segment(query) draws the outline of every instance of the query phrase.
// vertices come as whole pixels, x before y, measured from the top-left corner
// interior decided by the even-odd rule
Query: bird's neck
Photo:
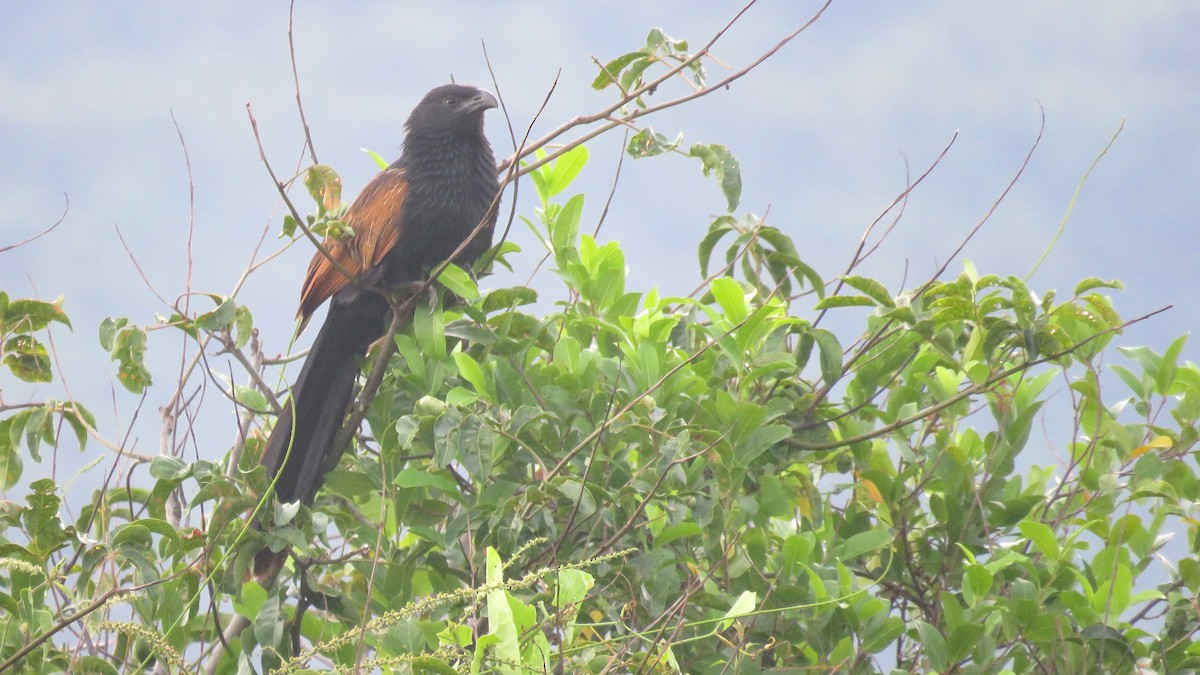
[[[396,162],[406,170],[406,178],[410,184],[419,183],[438,183],[447,181],[457,183],[474,177],[483,169],[494,172],[494,160],[490,146],[482,132],[469,134],[421,135],[409,134],[405,140],[401,158]]]

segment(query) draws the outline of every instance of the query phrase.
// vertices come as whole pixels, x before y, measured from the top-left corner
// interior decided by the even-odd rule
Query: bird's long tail
[[[345,449],[332,447],[344,421],[352,397],[354,382],[360,369],[360,360],[371,344],[383,334],[382,316],[386,316],[386,303],[379,297],[361,293],[353,302],[339,303],[336,297],[330,306],[329,314],[317,335],[292,390],[292,395],[267,442],[261,461],[270,476],[278,476],[275,491],[281,502],[300,501],[310,505],[323,482],[325,473],[336,465]]]
[[[383,334],[382,317],[386,315],[387,305],[379,296],[361,294],[347,302],[336,296],[331,303],[328,316],[317,335],[292,390],[292,394],[268,440],[261,460],[271,478],[278,476],[274,489],[280,501],[311,504],[324,481],[325,474],[337,464],[345,448],[333,446],[345,419],[353,394],[353,386],[360,369],[360,360],[371,344]],[[287,550],[275,552],[263,547],[255,556],[254,576],[266,584],[280,572],[287,556]]]

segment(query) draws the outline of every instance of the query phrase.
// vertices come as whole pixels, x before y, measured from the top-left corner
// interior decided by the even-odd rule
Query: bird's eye
[[[448,106],[455,106],[459,100],[453,97],[446,97],[444,100],[444,104]]]

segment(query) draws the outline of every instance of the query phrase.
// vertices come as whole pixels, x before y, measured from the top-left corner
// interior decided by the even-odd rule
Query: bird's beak
[[[490,92],[483,90],[478,90],[477,94],[472,98],[469,104],[472,111],[479,110],[484,110],[498,107],[497,99]]]

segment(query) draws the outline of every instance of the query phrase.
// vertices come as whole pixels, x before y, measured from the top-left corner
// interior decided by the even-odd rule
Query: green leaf
[[[358,471],[334,468],[325,474],[325,489],[335,494],[355,498],[378,493],[380,486],[379,480],[374,476]]]
[[[567,610],[566,615],[568,620],[563,628],[564,634],[564,644],[573,644],[576,626],[575,618],[578,612],[578,605],[586,599],[588,592],[595,586],[595,578],[590,574],[581,570],[573,569],[562,569],[557,572],[553,600],[553,605],[561,610]],[[574,611],[569,611],[574,607]]]
[[[465,320],[457,320],[445,326],[445,335],[478,344],[491,345],[496,344],[500,340],[499,336],[488,327]]]
[[[1200,561],[1193,558],[1184,558],[1179,561],[1178,570],[1178,579],[1186,584],[1190,588],[1200,588]]]
[[[575,569],[564,569],[556,572],[557,584],[553,602],[556,607],[562,608],[570,604],[578,604],[586,598],[587,594],[595,585],[595,578],[590,574],[584,571]]]
[[[676,525],[669,526],[663,529],[655,540],[656,547],[664,547],[669,543],[678,539],[686,537],[697,536],[704,532],[695,522],[683,522]]]
[[[16,377],[24,381],[34,383],[52,382],[53,378],[49,354],[43,345],[30,335],[18,335],[3,343],[4,363]]]
[[[149,468],[149,472],[152,477],[161,480],[178,480],[187,476],[190,472],[190,466],[180,458],[162,455],[156,455],[151,460]]]
[[[754,429],[741,440],[735,447],[735,458],[738,466],[749,468],[762,453],[787,438],[793,435],[791,428],[783,424],[768,424]]]
[[[1094,609],[1098,612],[1110,617],[1115,621],[1122,615],[1129,606],[1133,580],[1128,566],[1122,563],[1118,563],[1112,575],[1098,586],[1094,599]]]
[[[815,548],[815,536],[809,532],[802,534],[794,534],[787,537],[782,547],[782,553],[784,561],[784,569],[793,575],[798,575],[802,568],[812,561],[812,554]]]
[[[89,655],[82,655],[72,660],[70,672],[91,675],[118,675],[117,669],[110,663],[101,657]]]
[[[1105,280],[1095,277],[1088,277],[1077,284],[1074,290],[1074,296],[1081,296],[1089,291],[1099,288],[1124,289],[1123,284],[1118,280]]]
[[[418,305],[413,314],[413,332],[424,356],[439,361],[445,361],[447,354],[447,348],[444,330],[444,316],[440,307],[432,307],[423,302]]]
[[[772,474],[764,474],[759,479],[759,488],[757,498],[759,506],[766,515],[777,518],[787,518],[795,512],[792,501],[794,497],[780,479]]]
[[[280,646],[285,635],[285,621],[286,617],[280,601],[280,596],[272,595],[260,607],[253,624],[253,634],[258,644],[267,647],[274,649]]]
[[[976,608],[991,589],[993,581],[993,574],[980,564],[969,563],[964,566],[962,593],[967,606],[971,608]]]
[[[702,144],[698,143],[692,145],[689,150],[689,155],[702,159],[704,175],[715,175],[719,182],[727,200],[727,207],[730,212],[734,211],[738,206],[742,189],[742,183],[740,171],[740,164],[725,146],[717,144]]]
[[[824,329],[812,329],[811,334],[814,338],[819,349],[820,367],[823,380],[828,384],[832,384],[841,378],[843,361],[843,350],[835,335]]]
[[[885,616],[878,629],[863,636],[863,649],[870,653],[878,653],[889,647],[904,631],[904,621],[896,616]]]
[[[917,620],[912,622],[916,630],[919,641],[934,670],[941,672],[947,670],[950,664],[945,638],[936,627],[926,622]]]
[[[40,462],[39,448],[41,444],[53,445],[55,441],[54,426],[50,408],[43,405],[35,407],[14,415],[15,420],[13,432],[19,434],[23,431],[27,448],[35,460]]]
[[[8,428],[11,424],[11,419],[0,420],[0,488],[6,491],[15,486],[23,473],[23,462],[16,446],[9,442]]]
[[[325,165],[316,165],[309,168],[305,173],[304,184],[313,200],[318,206],[319,214],[339,211],[341,204],[341,191],[342,187],[340,177],[334,169]]]
[[[487,593],[487,613],[489,629],[489,635],[494,635],[497,639],[494,650],[497,660],[511,664],[521,664],[518,628],[508,599],[509,593],[503,588],[498,586],[503,583],[502,563],[494,548],[488,547],[486,551],[486,583],[490,586],[497,587]]]
[[[444,474],[421,469],[408,468],[400,471],[392,482],[396,486],[409,489],[422,488],[430,488],[458,498],[461,496],[458,484],[452,479]]]
[[[846,284],[861,292],[883,307],[892,308],[896,306],[894,301],[884,285],[875,280],[870,278],[859,276],[845,276],[841,278]]]
[[[683,135],[679,135],[672,141],[662,134],[654,131],[651,127],[646,127],[633,136],[627,144],[626,151],[631,157],[638,159],[660,155],[674,150],[682,143]],[[705,174],[709,174],[706,169]]]
[[[479,292],[475,280],[465,271],[461,267],[449,262],[438,278],[438,282],[447,288],[456,295],[468,301],[472,301],[479,297]]]
[[[843,562],[855,559],[867,553],[878,550],[888,545],[892,540],[892,535],[886,530],[869,530],[854,535],[838,546],[834,554],[836,559]]]
[[[985,627],[978,623],[967,622],[957,626],[951,631],[946,643],[948,661],[953,664],[963,660],[978,646]]]
[[[114,318],[109,316],[104,318],[100,323],[100,345],[107,351],[112,351],[113,347],[116,343],[116,333],[128,323],[131,319],[123,318]]]
[[[213,331],[222,330],[231,326],[236,314],[237,307],[232,299],[214,295],[209,295],[213,299],[219,303],[214,310],[197,316],[194,323],[200,329]]]
[[[477,393],[485,397],[489,397],[489,389],[487,379],[481,366],[475,359],[465,352],[457,350],[451,354],[458,368],[459,374],[470,383]]]
[[[254,387],[241,385],[234,385],[234,392],[235,399],[239,404],[252,410],[261,411],[268,410],[270,406],[267,401],[266,397],[261,391]]]
[[[580,481],[573,478],[565,477],[552,483],[569,501],[578,505],[580,517],[588,517],[596,511],[596,503],[591,491]]]
[[[135,394],[140,394],[152,383],[151,374],[143,365],[146,337],[145,333],[138,328],[125,333],[126,340],[119,340],[119,347],[123,356],[119,358],[118,379],[126,389]]]
[[[379,154],[371,150],[364,148],[360,149],[366,153],[374,162],[380,171],[387,169],[391,164]]]
[[[589,156],[587,146],[579,145],[557,158],[553,164],[553,171],[551,179],[546,183],[544,198],[549,198],[559,194],[569,186],[579,174],[587,163]]]
[[[50,479],[39,479],[30,485],[31,492],[27,498],[28,507],[20,512],[21,523],[28,538],[28,549],[41,560],[47,560],[51,554],[65,544],[69,535],[63,528],[59,515],[60,499],[57,493],[57,486]]]
[[[577,194],[570,198],[556,213],[550,227],[550,241],[556,256],[563,255],[566,250],[573,249],[578,243],[578,231],[584,203],[584,194]]]
[[[63,297],[51,302],[46,302],[28,299],[21,299],[9,301],[0,307],[0,325],[5,333],[28,333],[44,329],[51,322],[59,322],[71,328],[70,321],[62,309]]]
[[[252,336],[254,331],[253,320],[250,310],[245,306],[238,306],[236,310],[234,318],[235,338],[235,347],[239,349],[244,348]]]
[[[873,307],[877,304],[872,298],[861,296],[836,295],[823,298],[814,305],[814,309],[818,311],[831,308],[848,307]]]
[[[1018,524],[1018,528],[1025,537],[1029,539],[1046,558],[1052,562],[1057,562],[1061,556],[1058,540],[1052,529],[1043,523],[1032,520],[1025,520]]]
[[[538,298],[537,291],[529,287],[519,286],[491,290],[484,298],[482,305],[483,311],[488,314],[500,310],[506,310],[536,302]]]
[[[620,76],[627,66],[635,61],[640,59],[645,60],[648,56],[642,52],[638,51],[624,54],[610,61],[600,68],[600,72],[592,84],[593,89],[598,90],[602,90],[607,87],[620,81]]]
[[[735,225],[737,221],[734,217],[726,214],[716,218],[710,226],[698,249],[701,274],[707,276],[712,252],[718,242],[727,234],[736,232]]]
[[[1185,334],[1174,340],[1165,351],[1161,360],[1159,369],[1155,377],[1155,391],[1161,395],[1166,396],[1171,394],[1178,370],[1179,357],[1189,335]]]
[[[744,320],[748,313],[748,309],[745,296],[745,292],[740,284],[733,279],[726,277],[720,277],[713,280],[711,284],[711,291],[715,299],[722,309],[726,317],[733,323],[738,323]]]
[[[723,631],[729,628],[733,623],[734,618],[748,614],[754,611],[757,605],[757,593],[750,591],[744,591],[725,614],[722,620],[718,625],[718,630]]]

